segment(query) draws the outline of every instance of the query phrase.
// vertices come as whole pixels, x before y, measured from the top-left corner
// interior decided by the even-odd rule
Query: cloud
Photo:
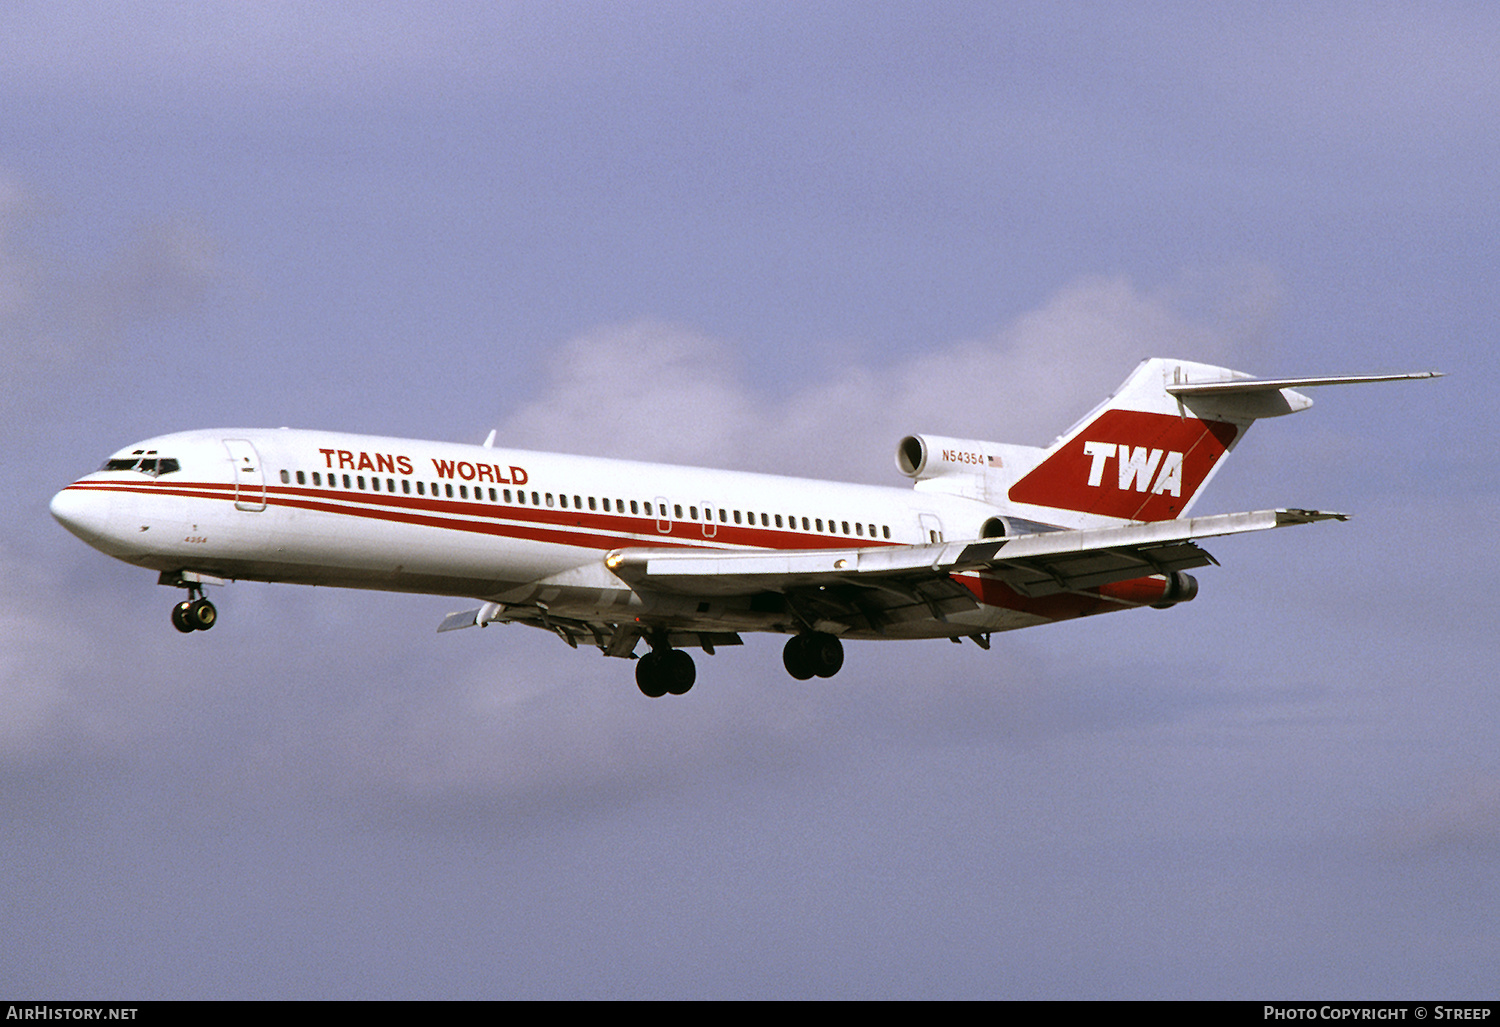
[[[499,438],[519,447],[898,484],[889,456],[901,436],[915,432],[1044,445],[1113,390],[1141,358],[1172,355],[1213,362],[1256,348],[1280,300],[1274,276],[1255,267],[1217,275],[1186,276],[1159,291],[1143,291],[1123,277],[1084,278],[1062,289],[1038,309],[985,337],[942,344],[881,369],[855,364],[783,396],[756,394],[744,383],[739,359],[730,345],[683,326],[647,320],[599,328],[560,346],[551,363],[551,378],[539,397],[505,420]]]
[[[1453,781],[1446,795],[1432,799],[1423,807],[1409,811],[1392,821],[1387,835],[1395,849],[1410,853],[1465,851],[1494,854],[1500,853],[1500,776],[1474,772]]]
[[[665,52],[701,45],[699,21],[674,18],[650,5],[589,3],[445,5],[440,9],[406,3],[372,3],[357,10],[271,2],[251,4],[141,4],[127,12],[106,4],[65,4],[8,11],[0,38],[0,62],[11,70],[10,85],[59,93],[94,92],[117,104],[151,96],[178,102],[208,96],[211,102],[293,96],[368,101],[372,93],[399,90],[405,95],[440,83],[458,89],[478,83],[530,84],[601,77],[605,69],[638,66],[644,53],[660,61]]]
[[[196,314],[229,277],[216,239],[209,229],[192,218],[166,215],[143,223],[108,256],[93,263],[67,267],[51,252],[33,250],[24,243],[31,229],[48,218],[46,202],[13,178],[0,175],[0,393],[23,402],[36,380],[92,364],[118,350],[123,336],[133,327]]]
[[[77,644],[77,624],[58,611],[78,611],[78,604],[67,602],[59,587],[39,570],[6,550],[0,550],[0,701],[0,759],[8,762],[48,760],[80,750],[117,752],[116,744],[125,730],[119,717],[127,704],[112,694],[119,668],[92,647]],[[98,603],[90,603],[90,615],[99,614]]]

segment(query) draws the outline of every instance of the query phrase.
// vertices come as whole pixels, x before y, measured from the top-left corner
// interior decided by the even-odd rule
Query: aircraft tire
[[[806,642],[812,636],[804,635],[795,635],[788,640],[783,650],[783,664],[790,676],[797,680],[808,680],[814,676],[815,672],[807,652]]]
[[[188,604],[188,608],[185,618],[191,625],[194,630],[207,630],[213,627],[217,620],[217,612],[213,604],[205,598],[201,598]]]
[[[195,627],[189,618],[192,602],[185,600],[172,607],[171,620],[173,625],[179,632],[186,633],[194,631]]]
[[[803,650],[807,657],[808,663],[817,677],[830,678],[839,672],[844,663],[844,650],[841,642],[835,635],[819,632],[808,636]]]
[[[663,654],[660,667],[660,676],[668,693],[675,695],[683,695],[691,689],[696,679],[696,668],[692,658],[685,650],[673,649]]]
[[[635,674],[638,687],[643,694],[650,698],[660,698],[667,693],[666,681],[661,671],[662,654],[654,650],[647,653],[637,661]]]

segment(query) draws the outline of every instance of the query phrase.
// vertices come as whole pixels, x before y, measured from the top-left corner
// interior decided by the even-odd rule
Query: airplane
[[[1440,372],[1267,379],[1204,363],[1153,357],[1142,362],[1115,393],[1046,448],[916,434],[900,439],[894,460],[913,488],[897,488],[496,448],[495,433],[473,445],[281,428],[189,430],[133,443],[55,495],[50,512],[67,530],[107,555],[159,573],[159,584],[186,589],[170,620],[184,634],[214,627],[218,615],[205,590],[238,579],[468,597],[482,605],[442,619],[439,632],[508,622],[529,625],[635,662],[636,684],[647,697],[687,693],[697,678],[689,647],[711,655],[756,631],[786,634],[783,665],[796,680],[833,676],[843,667],[845,640],[968,639],[987,650],[995,632],[1144,606],[1162,609],[1195,599],[1199,584],[1187,571],[1216,562],[1195,540],[1335,519],[1345,514],[1289,508],[1189,517],[1195,502],[1254,421],[1308,409],[1302,387],[1438,377]]]

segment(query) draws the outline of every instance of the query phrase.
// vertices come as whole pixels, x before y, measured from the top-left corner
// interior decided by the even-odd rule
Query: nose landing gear
[[[174,606],[171,613],[172,624],[179,631],[185,633],[212,628],[217,620],[217,608],[204,596],[204,585],[208,583],[219,585],[227,584],[224,580],[196,572],[162,572],[158,584],[187,589],[188,598]]]
[[[201,596],[180,602],[173,607],[171,618],[173,625],[181,632],[187,633],[197,630],[207,630],[213,627],[217,619],[216,607],[208,600]]]

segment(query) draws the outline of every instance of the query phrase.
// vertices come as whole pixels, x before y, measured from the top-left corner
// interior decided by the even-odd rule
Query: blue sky
[[[132,5],[59,3],[0,12],[0,391],[6,413],[0,588],[0,799],[6,992],[33,997],[1492,997],[1500,950],[1500,701],[1493,686],[1496,481],[1497,196],[1500,17],[1488,5],[610,4]],[[1442,381],[1318,391],[1313,411],[1258,426],[1201,503],[1203,513],[1292,505],[1353,511],[1355,519],[1216,543],[1195,603],[996,637],[991,653],[945,643],[854,646],[838,679],[806,685],[786,678],[775,638],[700,660],[700,686],[680,701],[643,700],[627,667],[519,627],[435,636],[455,601],[238,583],[220,591],[216,631],[179,637],[152,577],[85,548],[46,516],[49,495],[134,438],[193,427],[280,424],[508,444],[900,484],[890,453],[911,430],[1044,445],[1151,354],[1215,361],[1267,376],[1442,369]]]

